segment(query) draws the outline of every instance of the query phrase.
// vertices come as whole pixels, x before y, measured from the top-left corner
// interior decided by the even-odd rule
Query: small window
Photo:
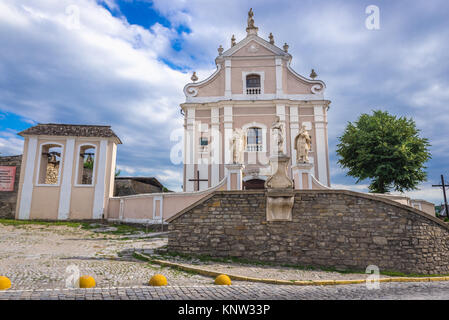
[[[209,141],[208,137],[200,137],[199,146],[200,152],[207,152],[208,150]]]
[[[207,137],[201,137],[200,140],[200,146],[208,146],[208,142],[209,142]]]
[[[262,130],[261,128],[254,127],[247,129],[247,151],[263,151]]]
[[[79,156],[78,169],[77,184],[82,185],[93,185],[93,180],[95,163],[96,151],[96,147],[92,145],[82,145],[79,149]]]
[[[246,88],[247,94],[260,94],[261,92],[261,85],[260,76],[258,75],[252,74],[254,75],[248,75],[246,78]]]
[[[53,144],[46,144],[41,146],[41,155],[39,173],[38,180],[38,184],[51,185],[55,185],[59,184],[60,168],[61,165],[62,149],[61,145]]]

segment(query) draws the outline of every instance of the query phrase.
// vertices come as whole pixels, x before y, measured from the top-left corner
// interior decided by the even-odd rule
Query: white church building
[[[271,173],[268,159],[274,153],[273,142],[270,126],[278,115],[285,128],[284,151],[295,162],[294,138],[304,124],[312,139],[312,145],[309,155],[310,161],[313,165],[312,174],[324,186],[330,187],[329,158],[327,127],[327,112],[331,101],[324,99],[325,85],[323,81],[315,80],[316,74],[312,72],[313,79],[298,74],[290,66],[292,59],[286,43],[277,47],[272,33],[265,39],[259,36],[251,12],[248,19],[247,36],[238,43],[232,35],[231,46],[226,51],[220,45],[215,62],[218,69],[204,81],[197,81],[196,73],[191,77],[194,82],[186,85],[184,89],[186,100],[181,106],[184,116],[185,144],[183,190],[188,192],[204,190],[216,186],[226,175],[226,164],[231,163],[230,140],[234,130],[242,128],[246,141],[245,159],[242,180],[244,189],[260,189],[264,187],[264,182]],[[293,179],[293,171],[290,163],[289,176]]]
[[[315,79],[317,75],[312,68],[309,78],[298,74],[290,66],[292,59],[286,42],[278,48],[271,33],[264,39],[258,35],[258,29],[254,24],[252,9],[248,15],[247,36],[237,43],[234,35],[226,52],[220,44],[216,60],[217,70],[205,80],[199,81],[194,71],[191,82],[184,87],[186,101],[180,106],[184,116],[184,153],[183,192],[152,193],[113,197],[113,191],[117,146],[122,143],[109,126],[53,124],[41,124],[19,133],[25,139],[17,200],[16,219],[78,220],[91,219],[102,219],[135,223],[161,223],[216,191],[264,189],[268,180],[275,176],[270,161],[283,150],[285,178],[290,181],[289,188],[298,190],[327,189],[331,187],[329,167],[329,157],[327,119],[330,101],[324,97],[326,87],[323,81]],[[310,136],[307,149],[308,161],[298,162],[294,142],[302,127]],[[424,201],[413,201],[409,198],[383,195],[397,201],[434,215],[434,206]],[[235,144],[230,145],[235,132],[239,132],[239,141],[245,141],[239,152],[240,163],[235,163]],[[275,122],[283,128],[281,135],[272,131]]]

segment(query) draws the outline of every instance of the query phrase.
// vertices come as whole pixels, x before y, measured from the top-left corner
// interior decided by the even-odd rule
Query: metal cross
[[[197,187],[195,191],[199,191],[200,189],[200,181],[208,181],[208,179],[201,179],[199,178],[200,174],[199,175],[199,170],[197,170],[197,175],[195,179],[189,179],[189,181],[192,181],[197,182]]]
[[[449,217],[448,205],[447,201],[446,192],[446,187],[448,187],[449,186],[445,184],[444,177],[445,176],[441,175],[441,185],[432,185],[432,187],[442,187],[443,191],[444,200],[445,210],[446,216]]]

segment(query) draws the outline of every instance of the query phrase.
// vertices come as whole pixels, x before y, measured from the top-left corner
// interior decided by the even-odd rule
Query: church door
[[[250,179],[252,180],[244,181],[243,184],[243,189],[246,190],[256,190],[265,189],[264,185],[265,183],[265,181],[261,179]]]

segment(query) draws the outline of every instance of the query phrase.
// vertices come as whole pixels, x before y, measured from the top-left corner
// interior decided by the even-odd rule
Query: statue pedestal
[[[267,221],[292,221],[292,210],[294,203],[294,194],[292,189],[268,189],[267,192],[266,215]]]
[[[289,189],[293,188],[293,184],[292,180],[288,177],[287,173],[287,169],[290,158],[286,155],[280,154],[270,157],[270,164],[271,168],[272,176],[267,179],[265,183],[265,188],[270,189]]]
[[[293,189],[302,190],[312,189],[312,184],[313,164],[311,163],[298,163],[293,166],[292,165],[293,177],[295,184]]]
[[[240,164],[227,164],[225,166],[227,173],[227,190],[241,190],[243,189],[242,178],[242,170],[244,169],[244,165]]]
[[[287,176],[287,169],[290,157],[280,153],[279,155],[270,157],[270,163],[272,170],[272,176],[267,179],[265,186],[267,189],[267,196],[266,215],[267,221],[292,221],[292,210],[294,202],[293,184],[291,179]]]

